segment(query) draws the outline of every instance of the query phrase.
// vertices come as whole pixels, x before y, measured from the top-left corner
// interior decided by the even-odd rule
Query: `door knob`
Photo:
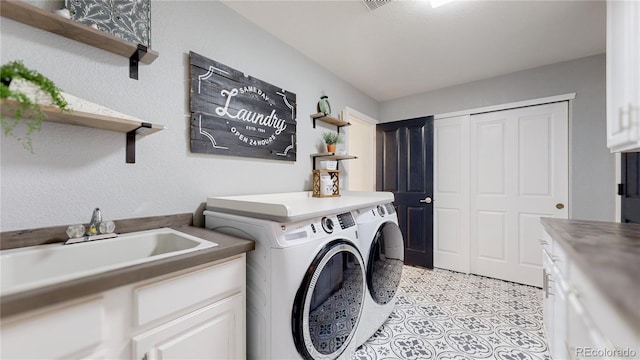
[[[564,204],[560,203],[557,203],[556,206],[556,208],[560,210],[564,208]]]
[[[432,202],[432,198],[430,197],[426,197],[425,199],[419,200],[421,203],[431,204]]]

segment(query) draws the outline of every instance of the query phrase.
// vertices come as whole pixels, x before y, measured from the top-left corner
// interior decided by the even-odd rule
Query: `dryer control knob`
[[[334,224],[332,219],[325,217],[323,218],[322,218],[321,222],[323,229],[326,233],[330,234],[333,232],[334,228]]]
[[[385,216],[385,212],[386,214],[384,207],[380,205],[378,205],[377,208],[378,214],[381,216]]]

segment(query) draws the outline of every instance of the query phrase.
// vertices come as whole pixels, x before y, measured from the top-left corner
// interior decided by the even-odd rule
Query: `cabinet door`
[[[548,343],[549,351],[552,355],[555,349],[554,336],[554,323],[555,319],[554,314],[554,295],[552,290],[550,287],[551,275],[552,277],[551,268],[547,263],[547,258],[543,259],[543,320],[544,328]],[[542,256],[546,257],[546,255]]]
[[[245,344],[244,340],[245,328],[245,300],[244,293],[240,293],[205,307],[134,337],[132,341],[134,359],[241,359],[245,358]]]
[[[553,281],[549,286],[551,287],[553,294],[553,330],[552,332],[553,340],[549,339],[554,345],[553,350],[551,354],[553,359],[569,359],[572,357],[568,354],[566,345],[567,333],[567,293],[566,285],[562,277],[556,270],[554,274]]]
[[[591,349],[610,349],[614,348],[609,343],[605,341],[599,330],[575,293],[571,292],[567,295],[567,329],[566,351],[573,359],[580,359],[595,358],[591,353]]]
[[[83,357],[79,354],[90,354],[105,340],[105,329],[109,329],[109,325],[105,320],[105,307],[102,298],[96,298],[73,303],[66,303],[60,306],[25,314],[14,319],[2,320],[1,333],[2,346],[0,348],[0,358],[5,359],[66,359]]]
[[[640,71],[637,65],[640,61],[640,3],[636,1],[607,1],[607,8],[607,138],[608,146],[613,152],[640,150]]]

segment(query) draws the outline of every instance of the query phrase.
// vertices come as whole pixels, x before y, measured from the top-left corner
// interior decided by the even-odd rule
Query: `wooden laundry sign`
[[[190,67],[191,89],[190,94],[191,130],[191,151],[195,153],[205,153],[292,161],[296,161],[296,94],[284,90],[190,51]]]

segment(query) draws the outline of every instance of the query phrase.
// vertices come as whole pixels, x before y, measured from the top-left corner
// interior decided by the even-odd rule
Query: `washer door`
[[[338,240],[328,244],[315,258],[304,277],[295,298],[292,316],[292,325],[294,341],[297,349],[304,359],[335,359],[344,351],[354,336],[361,314],[365,293],[365,268],[360,254],[353,244],[345,240]]]
[[[375,302],[381,305],[389,303],[394,297],[400,282],[404,260],[404,248],[403,237],[398,225],[392,222],[384,222],[378,229],[373,239],[369,254],[369,258],[367,264],[367,283],[369,290],[371,296]]]

